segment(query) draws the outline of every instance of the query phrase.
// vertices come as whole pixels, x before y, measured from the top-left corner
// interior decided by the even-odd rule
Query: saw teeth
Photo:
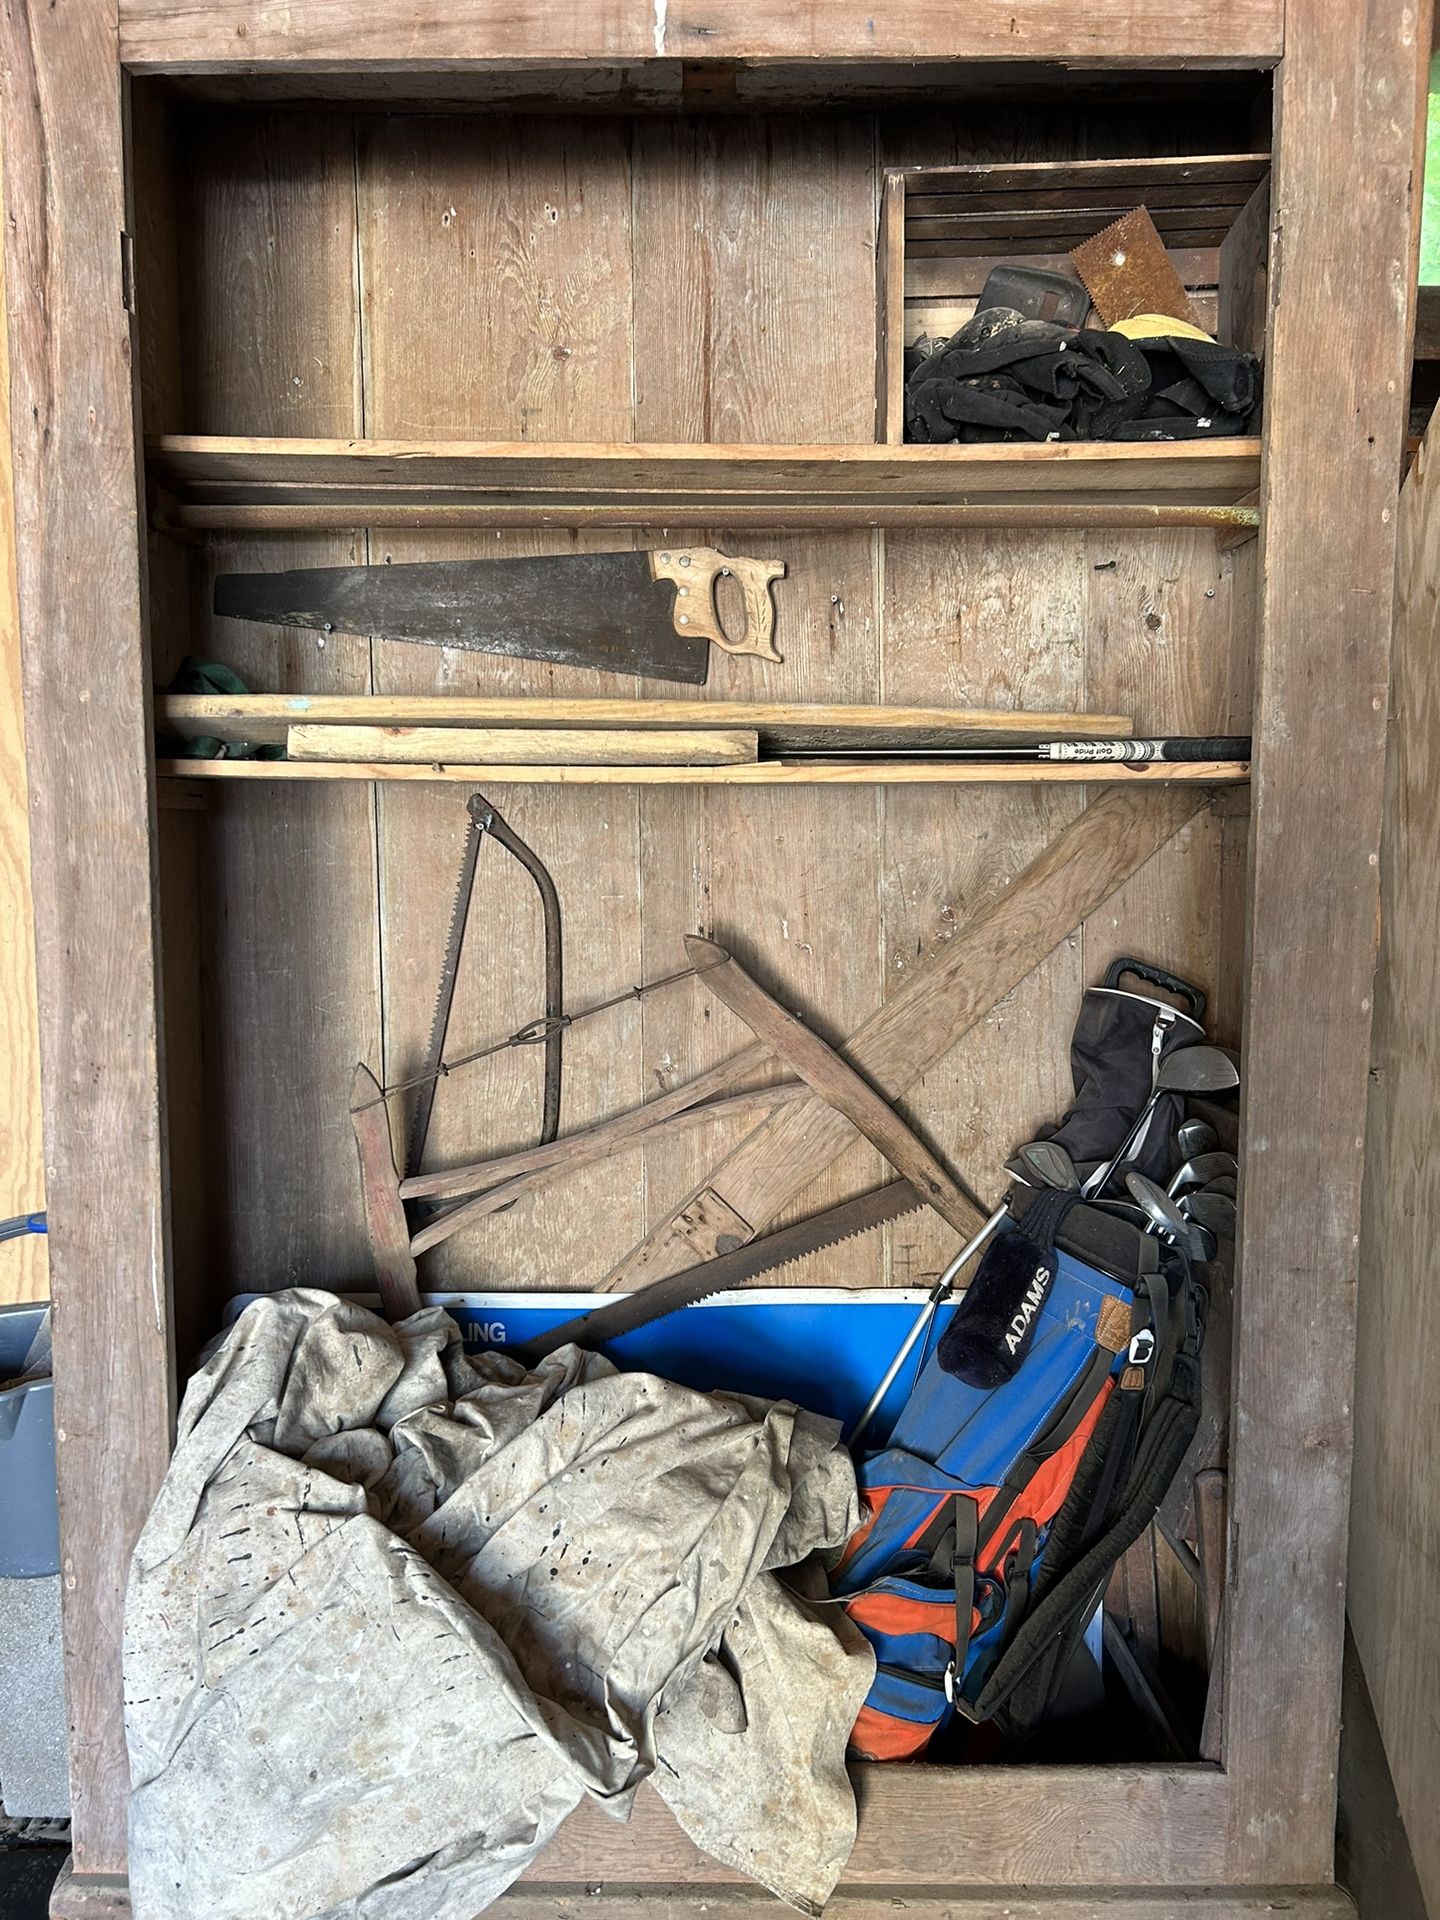
[[[828,1252],[853,1240],[864,1237],[897,1220],[902,1219],[920,1210],[925,1203],[918,1196],[913,1204],[891,1215],[888,1219],[857,1227],[802,1253],[777,1261],[761,1271],[767,1274],[780,1272],[820,1253]],[[683,1305],[695,1305],[733,1288],[710,1288],[687,1301]],[[628,1331],[635,1331],[679,1309],[671,1307],[635,1323]],[[760,1277],[757,1273],[748,1284],[752,1285]]]

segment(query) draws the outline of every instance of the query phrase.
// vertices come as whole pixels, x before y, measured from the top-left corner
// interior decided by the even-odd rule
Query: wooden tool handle
[[[678,547],[652,551],[649,556],[652,578],[673,582],[677,591],[672,618],[680,635],[697,634],[731,654],[749,654],[778,664],[783,657],[774,646],[774,610],[770,583],[786,575],[785,563],[727,556],[714,549],[699,547]],[[717,579],[729,575],[739,582],[743,597],[745,625],[741,638],[731,639],[722,626],[715,594]]]

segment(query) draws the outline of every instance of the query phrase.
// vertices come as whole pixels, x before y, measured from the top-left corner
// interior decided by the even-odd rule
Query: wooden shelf
[[[756,730],[768,758],[781,758],[802,748],[995,746],[1057,738],[1123,738],[1133,734],[1133,723],[1123,715],[1070,710],[996,709],[769,701],[731,701],[709,698],[478,696],[450,694],[289,694],[193,695],[161,693],[155,699],[156,730],[159,737],[214,738],[227,742],[285,746],[290,727],[296,724],[389,727],[501,727],[747,728]]]
[[[148,443],[148,476],[163,493],[154,516],[159,527],[243,531],[371,526],[418,527],[585,525],[668,527],[895,526],[937,524],[1080,526],[1210,525],[1223,532],[1252,528],[1259,515],[1247,498],[1260,484],[1260,441],[1249,438],[1186,443],[1012,444],[977,446],[594,444],[353,441],[164,436]]]
[[[1248,762],[1209,762],[1102,766],[1040,763],[1014,764],[768,761],[692,766],[614,766],[367,763],[189,758],[157,762],[157,774],[164,779],[238,781],[324,781],[347,780],[467,782],[475,786],[510,784],[597,786],[650,785],[737,786],[829,785],[852,786],[894,785],[1179,784],[1213,786],[1246,784],[1251,776]]]

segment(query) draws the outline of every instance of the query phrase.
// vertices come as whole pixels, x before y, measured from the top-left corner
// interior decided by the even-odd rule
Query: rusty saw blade
[[[757,1239],[576,1316],[522,1346],[508,1350],[508,1356],[530,1367],[564,1345],[574,1344],[593,1349],[711,1295],[746,1283],[765,1273],[870,1230],[922,1207],[926,1203],[908,1181],[901,1180],[826,1210],[762,1238]]]
[[[712,646],[777,662],[771,584],[785,574],[785,563],[731,555],[696,545],[655,550],[303,569],[284,572],[219,575],[214,584],[214,611],[219,615],[277,625],[383,637],[694,684],[705,683]],[[722,626],[715,585],[726,576],[739,585],[745,629],[737,638]]]

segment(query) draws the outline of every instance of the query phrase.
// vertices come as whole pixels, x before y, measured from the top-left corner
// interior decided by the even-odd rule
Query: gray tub
[[[58,1574],[59,1564],[53,1421],[53,1382],[47,1378],[20,1386],[0,1386],[0,1578],[38,1578]],[[44,1306],[25,1305],[0,1308],[0,1383],[20,1369],[43,1316]]]

